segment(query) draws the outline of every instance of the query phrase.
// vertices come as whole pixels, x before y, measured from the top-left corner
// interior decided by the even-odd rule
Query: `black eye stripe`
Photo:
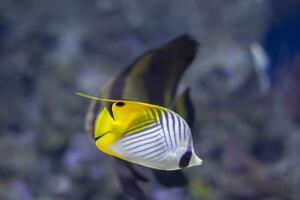
[[[117,102],[116,105],[117,106],[121,107],[125,105],[125,103],[123,102]]]

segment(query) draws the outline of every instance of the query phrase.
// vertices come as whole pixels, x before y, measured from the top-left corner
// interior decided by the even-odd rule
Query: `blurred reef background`
[[[181,90],[190,85],[193,103],[196,109],[196,121],[193,135],[197,154],[204,160],[203,166],[184,170],[190,181],[188,188],[189,199],[222,200],[300,200],[300,32],[300,0],[281,1],[277,0],[210,0],[163,0],[142,1],[136,0],[63,0],[59,1],[41,0],[0,0],[0,200],[67,200],[117,200],[126,199],[121,190],[112,165],[113,159],[99,152],[89,140],[84,130],[84,118],[89,102],[74,95],[78,90],[96,95],[103,86],[139,56],[149,49],[157,47],[184,33],[192,35],[201,45],[195,61],[185,74],[179,86]],[[161,188],[156,188],[150,195],[151,199],[165,199]],[[173,200],[179,199],[174,195]]]

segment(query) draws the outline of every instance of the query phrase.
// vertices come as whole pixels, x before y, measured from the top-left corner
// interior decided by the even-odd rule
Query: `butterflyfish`
[[[81,93],[76,94],[93,100],[102,101],[104,104],[96,119],[94,131],[94,140],[98,149],[105,153],[123,160],[151,168],[162,170],[176,170],[197,165],[201,165],[202,161],[195,153],[191,131],[185,120],[177,113],[167,108],[152,104],[137,101],[127,100],[123,100],[103,99],[91,96]]]

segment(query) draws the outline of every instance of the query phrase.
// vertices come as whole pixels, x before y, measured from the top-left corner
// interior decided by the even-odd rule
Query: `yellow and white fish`
[[[173,111],[161,106],[135,101],[121,100],[103,99],[79,93],[75,93],[81,96],[91,99],[105,102],[105,105],[97,117],[95,124],[94,140],[97,147],[105,153],[124,160],[144,166],[156,169],[165,170],[175,170],[202,164],[202,160],[195,154],[191,132],[190,128],[183,118]]]

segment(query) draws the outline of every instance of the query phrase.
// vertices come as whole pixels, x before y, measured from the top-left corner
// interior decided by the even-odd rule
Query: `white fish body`
[[[162,170],[175,170],[196,165],[201,165],[202,161],[195,153],[192,138],[191,131],[187,123],[176,113],[170,110],[166,112],[160,112],[160,120],[151,124],[141,131],[129,134],[110,146],[111,150],[125,158],[129,161],[145,166]]]

